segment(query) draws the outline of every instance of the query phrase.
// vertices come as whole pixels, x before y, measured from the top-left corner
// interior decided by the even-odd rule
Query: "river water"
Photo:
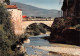
[[[55,53],[50,55],[48,50],[45,50],[37,48],[36,47],[52,47],[50,46],[55,47],[64,47],[75,48],[79,48],[80,47],[71,45],[63,44],[58,44],[56,43],[52,44],[50,43],[46,40],[42,39],[43,36],[47,36],[45,35],[39,35],[41,36],[36,36],[28,38],[30,39],[30,43],[26,44],[28,43],[24,43],[25,48],[26,46],[26,51],[29,56],[62,56],[59,54]],[[47,49],[48,48],[46,48],[46,49]],[[50,49],[49,48],[49,50],[50,50]]]

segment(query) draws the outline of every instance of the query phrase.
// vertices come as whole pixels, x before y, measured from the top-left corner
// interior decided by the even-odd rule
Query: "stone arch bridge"
[[[28,20],[23,20],[22,23],[22,27],[24,30],[30,25],[34,23],[38,23],[37,24],[41,23],[46,25],[50,27],[51,27],[52,23],[53,23],[54,19],[26,19]]]

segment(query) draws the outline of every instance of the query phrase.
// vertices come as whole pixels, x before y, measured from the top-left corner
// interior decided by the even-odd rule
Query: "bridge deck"
[[[55,19],[25,19],[22,21],[53,21]]]

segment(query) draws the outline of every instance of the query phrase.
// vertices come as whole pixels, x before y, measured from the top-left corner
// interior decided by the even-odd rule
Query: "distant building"
[[[15,5],[7,5],[6,7],[9,12],[10,12],[11,16],[11,20],[14,26],[14,31],[16,35],[22,34],[23,33],[22,24],[22,10],[21,9],[17,9],[19,8]]]

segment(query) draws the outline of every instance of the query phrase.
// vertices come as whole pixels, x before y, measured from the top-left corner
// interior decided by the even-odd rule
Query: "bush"
[[[9,40],[7,35],[4,33],[6,33],[3,29],[3,28],[0,24],[0,27],[2,27],[2,29],[0,29],[0,54],[1,52],[0,56],[13,56],[14,54],[15,53],[11,50],[10,46],[12,45],[12,41]],[[9,53],[9,51],[10,51],[10,52]]]
[[[41,30],[37,29],[34,31],[34,36],[39,35],[40,35],[40,31]]]
[[[9,5],[10,4],[10,0],[5,0],[5,2]]]
[[[40,30],[40,32],[45,34],[46,32],[47,31],[43,28],[38,29]]]
[[[46,25],[41,23],[41,24],[34,23],[30,25],[26,30],[27,33],[31,35],[40,35],[40,33],[41,33],[45,34],[48,30],[49,32],[51,28]]]
[[[10,15],[7,11],[3,5],[4,4],[0,4],[0,56],[17,56],[21,53],[16,52],[11,50],[11,45],[13,45],[16,41],[17,40],[19,39],[17,38],[16,38],[15,34],[14,34],[12,25]],[[18,37],[20,37],[19,35]]]

